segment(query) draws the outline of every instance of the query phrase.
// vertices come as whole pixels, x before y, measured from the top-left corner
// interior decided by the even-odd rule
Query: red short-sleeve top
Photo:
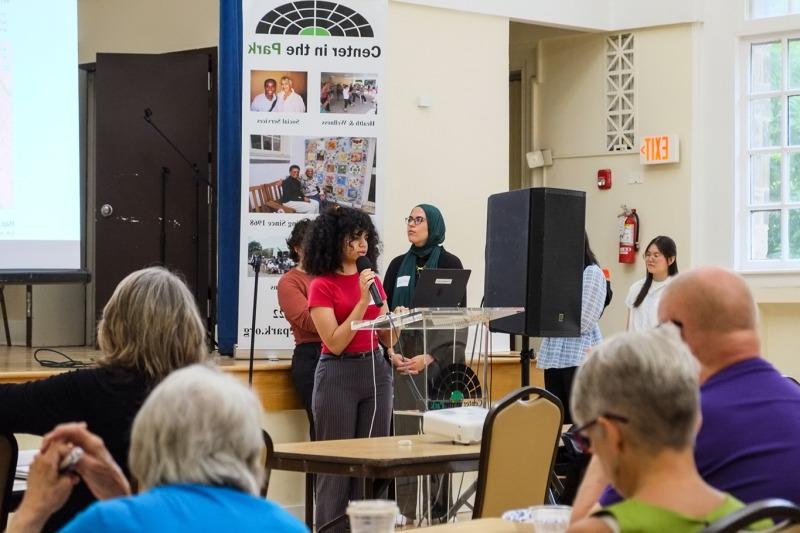
[[[325,307],[333,309],[338,324],[342,324],[352,311],[359,301],[361,293],[358,273],[347,275],[334,273],[317,276],[311,283],[309,288],[308,303],[309,309],[316,307]],[[377,334],[369,330],[363,330],[357,332],[343,352],[364,352],[379,346]],[[369,320],[379,317],[380,309],[371,302],[361,319]],[[386,300],[386,294],[380,281],[375,277],[375,283],[384,301]],[[322,353],[334,353],[322,342]]]

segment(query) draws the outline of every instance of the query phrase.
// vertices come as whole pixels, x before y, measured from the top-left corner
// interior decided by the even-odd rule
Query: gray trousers
[[[316,368],[313,396],[313,407],[316,436],[317,440],[331,440],[389,436],[393,397],[392,374],[391,365],[378,350],[372,358],[349,359],[345,357],[330,358],[323,354]],[[361,480],[342,476],[316,475],[316,496],[315,523],[318,528],[345,513],[349,500],[363,498]],[[375,415],[371,436],[370,429],[374,411]],[[344,523],[340,529],[335,528],[331,531],[344,531]],[[375,383],[373,386],[373,359],[374,361]]]

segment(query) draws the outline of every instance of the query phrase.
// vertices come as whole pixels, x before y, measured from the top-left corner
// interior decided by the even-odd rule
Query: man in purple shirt
[[[666,288],[659,303],[659,322],[674,322],[681,330],[682,336],[701,365],[700,381],[702,424],[696,439],[695,458],[698,471],[707,482],[719,490],[728,492],[746,503],[768,498],[784,498],[800,505],[800,386],[782,375],[760,355],[756,305],[744,280],[732,272],[716,267],[703,267],[678,275]],[[592,459],[574,504],[573,520],[587,516],[598,502],[605,506],[620,499],[610,486],[606,491],[607,480],[598,462]]]

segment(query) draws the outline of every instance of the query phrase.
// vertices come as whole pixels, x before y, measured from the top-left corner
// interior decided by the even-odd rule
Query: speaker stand
[[[530,385],[530,364],[534,357],[534,350],[530,346],[530,337],[522,335],[521,340],[520,360],[521,368],[521,386],[525,387]]]

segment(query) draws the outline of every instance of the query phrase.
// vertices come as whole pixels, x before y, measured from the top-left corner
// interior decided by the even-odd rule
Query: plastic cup
[[[539,505],[541,506],[534,506],[529,508],[529,514],[528,523],[533,524],[535,533],[564,533],[568,529],[572,508],[568,506]]]
[[[361,500],[357,501],[351,501],[347,509],[347,514],[349,518],[351,533],[390,533],[394,531],[395,521],[399,509],[395,501],[387,500]]]

